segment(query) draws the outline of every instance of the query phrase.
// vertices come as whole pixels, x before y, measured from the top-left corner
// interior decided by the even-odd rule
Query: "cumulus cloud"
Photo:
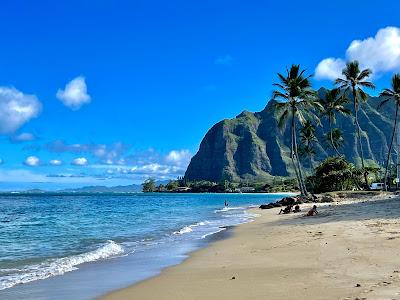
[[[45,146],[48,151],[58,153],[87,153],[92,155],[100,161],[98,162],[109,164],[115,164],[113,163],[123,164],[124,160],[122,156],[129,150],[130,146],[119,142],[111,144],[97,144],[93,143],[87,144],[68,144],[62,140],[57,140],[49,143]]]
[[[137,179],[142,180],[149,177],[153,177],[159,179],[174,179],[179,176],[183,176],[192,156],[189,150],[173,150],[166,154],[163,154],[152,149],[146,151],[134,153],[126,157],[123,165],[113,164],[108,165],[106,164],[97,164],[89,166],[94,169],[103,170],[103,174],[109,178],[131,178],[132,180]]]
[[[66,106],[74,110],[79,109],[82,105],[90,103],[91,98],[87,91],[87,87],[84,76],[79,76],[67,83],[64,90],[60,89],[57,92],[56,97]]]
[[[323,60],[317,65],[315,72],[315,77],[318,79],[327,79],[334,80],[339,77],[340,77],[342,71],[345,66],[345,61],[339,58],[327,58]]]
[[[31,167],[35,167],[40,165],[40,161],[38,157],[34,156],[30,156],[28,157],[24,160],[24,164]]]
[[[231,66],[233,62],[233,57],[230,55],[225,55],[225,56],[217,58],[214,62],[216,65]]]
[[[97,169],[102,169],[105,177],[112,178],[127,178],[138,179],[143,180],[144,178],[153,177],[159,179],[174,179],[184,174],[185,168],[174,166],[162,164],[154,163],[147,164],[139,166],[121,166],[113,165],[109,166],[103,165],[94,165],[90,167]]]
[[[80,158],[75,158],[71,163],[72,165],[79,166],[84,166],[88,165],[88,160],[84,157],[78,157]]]
[[[370,37],[363,40],[356,40],[352,41],[346,51],[345,59],[337,58],[327,58],[321,61],[316,68],[315,73],[317,79],[335,79],[341,76],[341,70],[344,66],[344,60],[358,60],[362,68],[371,68],[375,74],[379,74],[391,71],[400,71],[400,28],[394,27],[386,27],[378,31],[374,37]]]
[[[54,160],[50,160],[49,164],[53,166],[58,166],[62,165],[62,161],[57,159],[52,159]]]
[[[189,150],[173,150],[169,152],[165,159],[166,161],[167,162],[177,166],[184,166],[186,167],[189,163],[192,156]]]
[[[35,95],[31,95],[25,94],[21,92],[14,88],[0,87],[0,134],[10,134],[14,132],[31,119],[38,116],[41,110],[42,105],[41,104]]]
[[[104,178],[128,178],[141,180],[150,176],[160,179],[170,179],[184,175],[186,168],[189,163],[192,156],[189,150],[183,149],[178,149],[165,153],[156,150],[151,148],[143,151],[130,151],[130,146],[119,142],[110,144],[97,144],[93,143],[87,144],[82,143],[70,144],[60,140],[45,144],[45,149],[51,152],[60,154],[65,153],[70,153],[74,154],[78,157],[70,163],[76,166],[88,166],[87,170],[94,172],[99,176],[104,176]],[[91,161],[90,165],[88,162],[89,157]]]
[[[15,135],[10,137],[10,141],[14,143],[24,142],[28,141],[32,141],[36,139],[35,135],[31,134],[33,133],[29,133],[23,132],[25,133],[21,133],[17,135]]]

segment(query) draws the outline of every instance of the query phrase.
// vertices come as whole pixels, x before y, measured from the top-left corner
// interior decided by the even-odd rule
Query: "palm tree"
[[[327,118],[329,125],[329,140],[330,144],[333,149],[339,157],[341,155],[338,150],[335,144],[333,139],[333,135],[334,131],[332,129],[332,124],[336,124],[336,114],[339,113],[343,115],[350,115],[351,113],[350,109],[345,108],[345,104],[347,104],[348,100],[338,88],[327,91],[324,97],[320,98],[319,100],[323,108],[321,115]]]
[[[305,123],[307,117],[314,116],[312,110],[316,107],[320,107],[319,103],[316,101],[315,92],[311,89],[310,78],[312,76],[304,76],[305,70],[300,70],[300,65],[292,65],[290,70],[286,69],[286,76],[279,73],[277,74],[280,82],[273,85],[279,89],[273,91],[273,100],[279,99],[283,102],[276,102],[275,107],[276,111],[280,114],[278,124],[279,128],[283,130],[287,122],[290,121],[291,139],[291,147],[290,154],[294,170],[297,178],[300,191],[303,196],[309,196],[304,182],[304,178],[298,154],[296,124],[297,120],[301,124]]]
[[[357,136],[357,140],[358,146],[360,150],[361,159],[361,163],[364,174],[364,178],[367,189],[368,187],[368,179],[367,177],[368,173],[365,168],[361,137],[361,129],[359,124],[358,115],[359,106],[361,101],[366,101],[368,97],[366,93],[362,89],[363,87],[370,88],[376,88],[372,82],[366,80],[373,72],[369,69],[365,69],[361,71],[359,67],[359,62],[356,60],[351,62],[347,62],[345,67],[342,71],[344,78],[340,78],[336,79],[335,84],[339,85],[339,88],[347,94],[351,91],[353,103],[353,111],[355,119],[355,124]]]
[[[313,146],[313,143],[317,142],[317,137],[316,139],[315,132],[316,128],[315,127],[310,120],[307,120],[301,128],[300,131],[300,138],[303,144],[303,145],[299,147],[299,152],[300,156],[304,156],[309,158],[310,164],[310,166],[313,170],[313,162],[312,157],[316,154],[315,150]]]
[[[344,140],[342,131],[338,128],[333,128],[325,135],[325,139],[330,146],[334,149],[338,151],[338,149],[342,147],[344,143]]]
[[[392,83],[391,81],[392,89],[384,89],[379,95],[384,98],[379,105],[378,109],[380,108],[391,100],[396,107],[391,140],[389,148],[386,162],[384,179],[385,181],[385,190],[387,190],[387,176],[390,158],[397,125],[398,112],[400,105],[400,74],[395,74],[392,78]]]

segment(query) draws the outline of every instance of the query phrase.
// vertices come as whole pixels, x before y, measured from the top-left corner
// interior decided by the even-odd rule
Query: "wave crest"
[[[77,269],[77,266],[81,264],[114,257],[124,253],[124,248],[120,245],[109,239],[106,244],[95,250],[77,255],[56,259],[46,261],[40,264],[27,266],[18,270],[20,272],[3,276],[0,280],[0,290],[12,287],[12,286],[46,278],[63,274]]]

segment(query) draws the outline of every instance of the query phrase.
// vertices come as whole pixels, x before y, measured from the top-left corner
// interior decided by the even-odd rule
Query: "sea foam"
[[[118,256],[124,253],[124,248],[120,245],[110,240],[98,249],[82,254],[56,259],[48,260],[40,264],[26,266],[18,270],[18,272],[3,276],[0,279],[0,290],[12,287],[18,284],[26,283],[37,280],[48,278],[52,276],[62,275],[65,273],[78,269],[77,266],[81,264]],[[14,270],[8,269],[12,272]]]
[[[202,221],[204,222],[200,222],[187,226],[186,226],[182,228],[178,231],[175,231],[174,233],[175,235],[179,235],[192,232],[194,227],[202,226],[207,224],[208,222],[206,221]]]

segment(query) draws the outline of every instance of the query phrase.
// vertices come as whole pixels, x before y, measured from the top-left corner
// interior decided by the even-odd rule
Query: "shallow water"
[[[0,298],[25,299],[90,299],[111,290],[122,287],[156,274],[164,267],[178,263],[184,259],[186,254],[206,244],[214,234],[225,230],[226,226],[231,226],[249,221],[253,217],[244,210],[250,206],[275,201],[283,196],[275,194],[133,194],[129,195],[92,195],[82,196],[60,195],[1,196],[0,204]],[[225,199],[229,202],[229,207],[223,208]]]

